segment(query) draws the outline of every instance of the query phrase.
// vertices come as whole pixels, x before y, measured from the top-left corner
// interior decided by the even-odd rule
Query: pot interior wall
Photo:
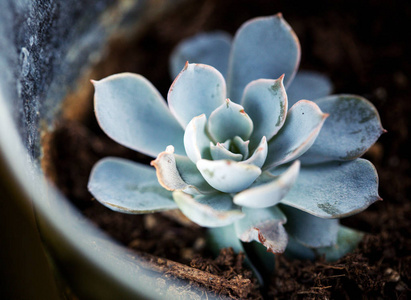
[[[141,297],[162,298],[155,290],[156,276],[141,267],[136,255],[123,248],[96,228],[77,211],[66,198],[47,182],[40,164],[43,153],[40,141],[45,133],[52,130],[58,120],[63,117],[62,110],[77,115],[72,109],[63,110],[64,102],[78,108],[82,106],[81,102],[70,103],[66,96],[79,88],[79,82],[90,75],[89,69],[106,55],[106,47],[113,39],[127,40],[168,10],[183,1],[177,1],[171,4],[166,1],[119,1],[114,4],[110,1],[4,1],[0,2],[0,92],[0,178],[13,193],[14,199],[25,211],[26,215],[31,215],[33,202],[37,223],[46,249],[59,273],[63,276],[74,293],[82,298],[93,299],[136,298]]]

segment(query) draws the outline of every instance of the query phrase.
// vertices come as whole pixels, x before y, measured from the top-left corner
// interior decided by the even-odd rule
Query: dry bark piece
[[[215,291],[226,292],[240,298],[247,298],[253,287],[253,281],[240,275],[236,275],[232,278],[228,279],[218,275],[182,264],[168,259],[162,258],[146,253],[138,252],[138,259],[141,263],[141,267],[161,273],[172,275],[179,278],[196,282],[201,284],[207,287],[211,287]]]

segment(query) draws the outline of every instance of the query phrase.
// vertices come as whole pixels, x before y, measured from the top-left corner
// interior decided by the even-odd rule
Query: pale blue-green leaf
[[[290,234],[287,247],[285,253],[286,256],[290,258],[306,259],[313,260],[317,257],[325,256],[326,261],[335,261],[339,259],[356,248],[358,244],[363,238],[364,234],[358,231],[340,225],[337,237],[337,242],[334,246],[326,247],[322,247],[313,249],[304,246],[295,239]]]
[[[266,159],[268,150],[268,146],[267,141],[265,136],[263,136],[259,144],[252,155],[247,160],[241,161],[241,163],[248,164],[252,164],[260,168],[262,167]]]
[[[223,143],[219,143],[227,149],[230,149],[231,143],[232,143],[231,139],[228,140]]]
[[[290,235],[288,237],[288,243],[285,251],[284,254],[287,258],[292,259],[296,259],[313,260],[317,257],[313,249],[304,246],[298,242],[296,241],[297,240]]]
[[[212,112],[208,120],[207,125],[207,131],[211,137],[216,142],[224,142],[229,139],[232,139],[236,136],[240,136],[243,140],[247,140],[250,136],[253,130],[253,123],[249,116],[244,112],[244,108],[240,105],[233,102],[226,98],[226,101]]]
[[[354,159],[364,154],[375,142],[384,131],[382,127],[378,112],[371,102],[362,97],[353,95],[333,95],[328,97],[317,100],[316,102],[324,113],[329,113],[330,116],[325,123],[316,141],[301,159],[303,164],[310,164],[334,160],[338,160],[345,161]]]
[[[339,259],[348,253],[353,251],[358,245],[361,241],[364,236],[363,233],[344,226],[340,226],[338,233],[337,242],[334,246],[315,249],[318,256],[325,255],[326,261],[335,261]]]
[[[210,159],[211,157],[209,146],[210,140],[205,132],[206,128],[206,116],[203,114],[193,118],[188,124],[185,131],[184,136],[184,145],[186,154],[192,161],[194,163],[203,158]]]
[[[222,194],[222,193],[210,195],[201,195],[193,197],[193,196],[180,191],[175,191],[173,194],[173,198],[182,212],[191,220],[201,226],[206,227],[219,227],[226,226],[233,223],[235,221],[244,217],[244,215],[238,207],[233,204],[231,196],[227,194]]]
[[[261,174],[252,185],[250,188],[257,187],[257,186],[272,182],[273,181],[279,176],[274,175],[268,171],[263,171]]]
[[[178,207],[173,200],[171,192],[164,189],[158,182],[154,169],[148,166],[123,159],[106,157],[95,164],[91,173],[88,184],[88,189],[97,200],[104,205],[112,210],[130,214],[139,214],[174,209]]]
[[[238,238],[245,242],[257,241],[264,245],[267,249],[267,251],[274,253],[283,253],[286,247],[288,239],[287,234],[283,226],[287,219],[278,207],[271,207],[269,208],[243,208],[243,212],[245,217],[235,222],[234,224],[236,232]]]
[[[355,214],[363,210],[376,201],[381,199],[378,195],[378,175],[373,165],[368,161],[364,159],[358,159],[348,162],[330,162],[317,165],[305,166],[301,169],[296,182],[287,195],[283,198],[282,203],[307,212],[315,216],[323,218],[339,218]],[[275,174],[281,172],[281,168],[274,169]]]
[[[263,208],[273,206],[280,202],[289,191],[296,180],[299,173],[300,165],[300,161],[296,161],[285,171],[277,176],[261,175],[260,177],[266,178],[271,177],[267,183],[265,179],[258,180],[249,188],[239,193],[234,196],[234,203],[241,206],[256,208]]]
[[[211,141],[210,143],[210,150],[211,156],[213,160],[217,160],[226,159],[236,161],[240,161],[243,159],[243,155],[239,153],[234,153],[227,149],[229,148],[225,146],[231,144],[229,143],[217,143],[217,145],[214,145]]]
[[[229,160],[220,160],[216,161],[206,160],[202,159],[197,162],[197,167],[204,178],[213,188],[225,193],[234,193],[239,192],[249,187],[261,173],[261,169],[256,166],[247,164],[241,164],[241,163]]]
[[[262,136],[266,136],[267,140],[270,140],[280,129],[283,125],[285,120],[288,107],[287,100],[287,95],[283,83],[283,76],[276,80],[262,79],[255,80],[246,86],[241,103],[247,113],[253,121],[254,127],[250,140],[250,146],[252,150],[256,147]]]
[[[243,155],[243,159],[247,159],[249,154],[249,141],[244,141],[241,137],[237,136],[230,141],[232,141],[231,145],[235,150]]]
[[[302,99],[312,100],[313,101],[322,97],[330,95],[333,89],[332,84],[328,77],[320,73],[313,71],[303,71],[299,70],[290,85],[287,89],[288,103],[290,107],[298,101]]]
[[[237,238],[233,223],[224,227],[210,228],[207,231],[207,245],[209,245],[211,249],[217,257],[221,249],[231,247],[236,253],[245,252],[241,241]]]
[[[243,24],[234,37],[233,45],[231,50],[227,80],[229,96],[234,102],[240,102],[243,91],[246,85],[251,81],[262,78],[271,79],[277,78],[285,73],[284,84],[286,87],[293,78],[298,67],[300,59],[300,45],[296,35],[287,22],[283,19],[281,13],[274,16],[255,18]]]
[[[177,154],[185,154],[183,143],[183,137],[184,131],[169,110],[163,98],[153,85],[146,79],[140,75],[128,73],[113,75],[99,81],[92,81],[95,87],[94,108],[97,119],[101,127],[105,132],[109,136],[117,142],[125,146],[151,156],[156,157],[167,145],[174,144]]]
[[[188,64],[188,62],[174,81],[169,90],[168,95],[168,103],[171,111],[184,129],[190,121],[195,117],[204,114],[209,117],[211,113],[225,101],[226,97],[226,85],[223,76],[214,68],[210,66],[202,64]]]
[[[263,286],[268,286],[272,275],[275,271],[276,255],[269,251],[267,251],[267,248],[259,242],[253,241],[248,243],[243,242],[243,247],[245,251],[246,257],[244,263],[250,266],[260,285]]]
[[[287,113],[287,118],[284,125],[276,136],[275,136],[269,141],[267,158],[264,167],[266,169],[286,163],[297,158],[307,151],[314,142],[324,122],[328,115],[323,113],[317,105],[313,102],[305,100],[301,100],[294,105]]]
[[[170,70],[173,79],[177,76],[187,61],[205,64],[212,66],[225,76],[226,76],[227,71],[232,38],[228,33],[220,31],[213,31],[215,32],[201,33],[197,34],[194,36],[185,40],[178,45],[170,56]]]
[[[175,160],[177,169],[183,181],[189,185],[194,187],[202,194],[207,194],[216,193],[217,191],[213,188],[206,182],[194,163],[186,156],[174,155]]]
[[[312,248],[327,247],[334,246],[337,242],[337,236],[339,229],[339,223],[338,219],[323,219],[286,205],[282,205],[281,209],[287,217],[287,223],[285,226],[287,233],[291,236],[296,239],[296,241],[307,247]]]
[[[199,189],[183,180],[177,168],[176,161],[174,154],[174,150],[173,146],[168,146],[164,152],[161,152],[155,160],[151,161],[151,165],[155,167],[158,181],[164,188],[170,191],[183,191],[190,194],[197,194],[201,193]]]

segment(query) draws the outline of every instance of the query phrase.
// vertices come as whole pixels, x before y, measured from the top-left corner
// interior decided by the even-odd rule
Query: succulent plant
[[[295,255],[312,257],[316,254],[325,254],[331,259],[337,258],[354,247],[361,237],[360,233],[340,225],[338,219],[360,212],[379,199],[378,192],[378,177],[374,166],[368,161],[359,157],[376,141],[383,131],[377,111],[371,103],[362,97],[353,95],[329,95],[332,89],[328,78],[314,72],[297,72],[300,58],[300,47],[297,37],[279,13],[274,16],[258,18],[246,22],[237,32],[233,40],[228,34],[220,32],[200,34],[181,43],[173,53],[170,64],[171,72],[176,77],[168,92],[168,104],[150,82],[141,75],[126,73],[114,75],[95,82],[95,112],[101,128],[114,140],[127,147],[156,158],[149,166],[119,158],[104,158],[95,165],[92,171],[88,187],[98,201],[115,211],[139,214],[179,208],[192,221],[202,226],[214,228],[210,231],[220,245],[241,245],[235,239],[245,242],[258,241],[272,253],[281,253],[286,250]]]

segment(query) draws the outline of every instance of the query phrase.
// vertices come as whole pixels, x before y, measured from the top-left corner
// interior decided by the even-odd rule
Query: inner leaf
[[[240,161],[243,159],[243,155],[239,153],[235,153],[229,150],[227,146],[224,144],[230,144],[228,143],[217,143],[217,145],[214,145],[211,141],[210,143],[210,151],[212,159],[215,160],[227,159],[236,161]]]
[[[236,136],[240,136],[243,140],[247,140],[250,136],[252,132],[253,128],[253,123],[249,116],[245,112],[242,106],[238,104],[234,103],[227,99],[224,104],[220,106],[212,112],[209,118],[207,126],[208,132],[215,142],[223,142]]]

